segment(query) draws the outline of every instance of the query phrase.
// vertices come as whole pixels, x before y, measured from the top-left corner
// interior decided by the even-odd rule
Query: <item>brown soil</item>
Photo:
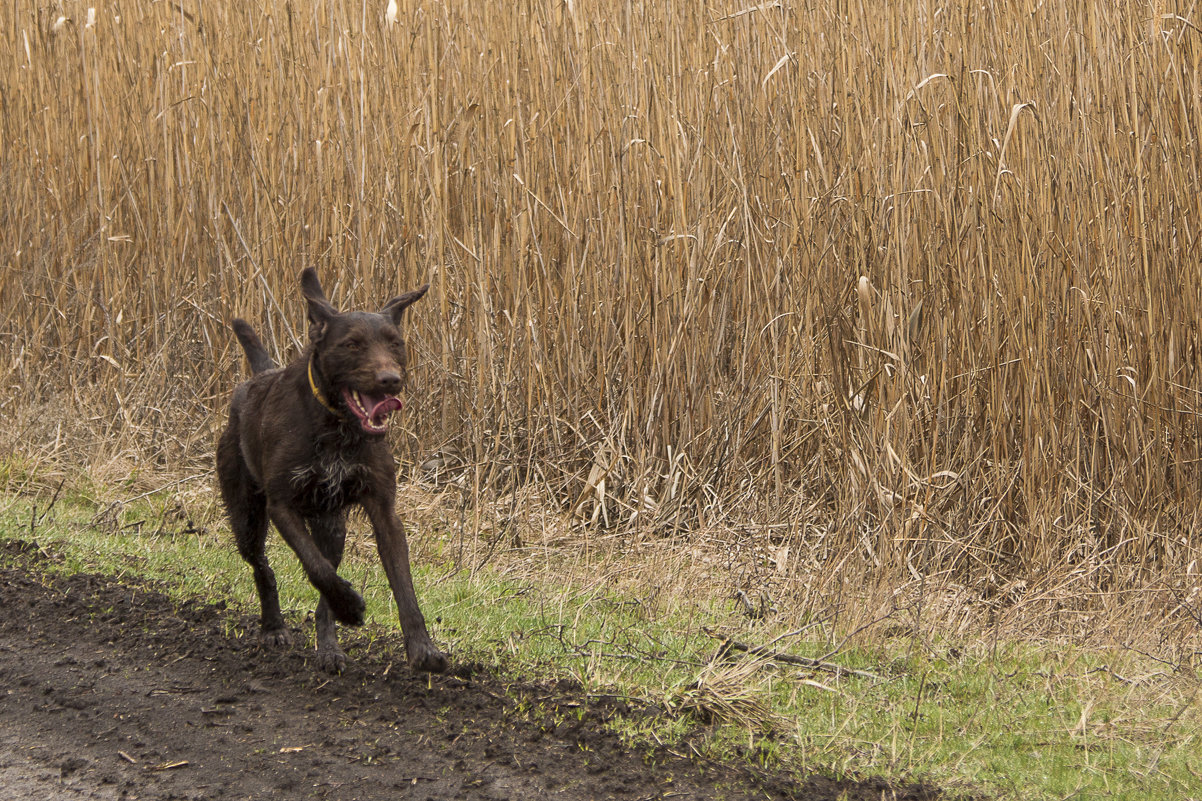
[[[31,543],[7,543],[0,554],[0,796],[12,799],[399,799],[873,799],[935,799],[939,791],[923,785],[893,786],[879,780],[841,781],[819,777],[800,782],[738,766],[723,766],[685,758],[665,749],[653,753],[627,748],[602,725],[615,714],[642,714],[621,703],[598,701],[566,686],[504,684],[486,671],[460,668],[455,675],[431,676],[413,674],[397,656],[396,644],[375,645],[347,636],[352,664],[341,677],[316,672],[305,649],[263,650],[252,635],[232,636],[227,631],[254,631],[254,620],[219,603],[175,602],[146,582],[93,575],[64,576],[45,571],[47,556]],[[515,713],[515,696],[546,714]]]

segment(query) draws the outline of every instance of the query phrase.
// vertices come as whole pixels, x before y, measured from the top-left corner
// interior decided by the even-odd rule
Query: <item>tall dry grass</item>
[[[26,459],[174,476],[204,473],[229,389],[245,371],[226,324],[235,313],[253,319],[282,353],[304,336],[296,273],[314,264],[341,305],[366,306],[428,279],[434,290],[409,321],[418,365],[402,451],[414,465],[436,452],[461,459],[470,490],[485,497],[532,485],[583,524],[686,539],[725,526],[797,564],[852,561],[917,577],[943,571],[982,588],[1053,575],[1082,591],[1187,575],[1198,547],[1199,468],[1202,17],[1193,2],[868,2],[402,1],[391,25],[383,2],[97,3],[90,28],[87,3],[14,0],[0,7],[0,315],[3,439]]]

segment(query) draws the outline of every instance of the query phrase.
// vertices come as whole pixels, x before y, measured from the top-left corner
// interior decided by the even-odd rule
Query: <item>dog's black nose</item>
[[[377,372],[376,379],[378,387],[382,390],[390,394],[394,394],[402,388],[402,378],[400,374],[393,370],[381,370]]]

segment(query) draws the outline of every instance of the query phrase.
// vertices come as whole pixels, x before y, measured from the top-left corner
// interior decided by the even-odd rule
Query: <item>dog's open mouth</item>
[[[344,387],[343,394],[347,406],[358,420],[362,429],[368,433],[379,434],[387,432],[387,418],[392,412],[399,411],[403,405],[400,399],[395,396],[382,393],[378,394],[364,393]]]

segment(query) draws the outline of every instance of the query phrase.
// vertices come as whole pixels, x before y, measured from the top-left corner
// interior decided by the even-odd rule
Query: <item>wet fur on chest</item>
[[[372,486],[374,454],[371,443],[340,426],[315,438],[312,458],[294,468],[291,474],[291,480],[302,504],[323,512],[337,511],[350,504],[356,503]]]

